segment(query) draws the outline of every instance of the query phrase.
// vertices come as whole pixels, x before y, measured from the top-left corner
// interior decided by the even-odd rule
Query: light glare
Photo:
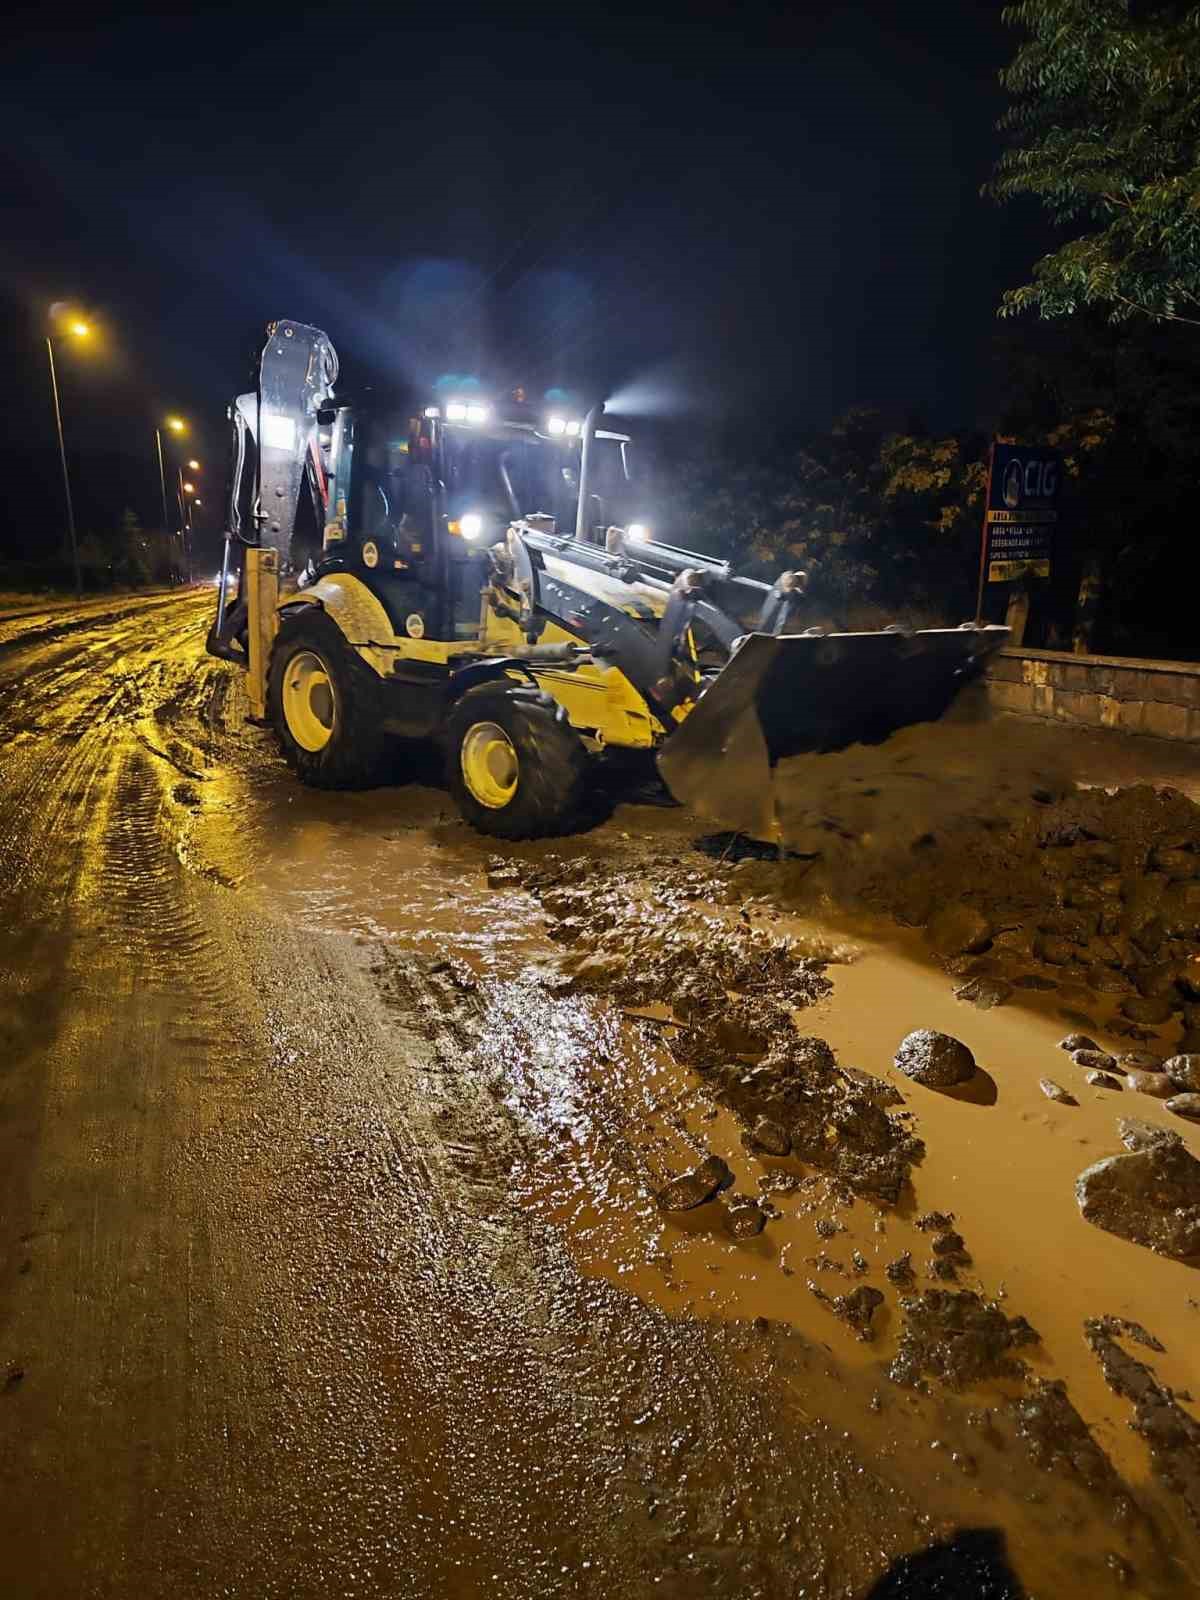
[[[459,525],[462,536],[469,540],[477,539],[482,535],[484,527],[483,517],[477,513],[466,513],[459,520]]]
[[[467,420],[467,407],[465,403],[456,401],[446,404],[446,419],[451,422]]]
[[[627,539],[637,542],[645,542],[649,539],[650,531],[647,525],[635,522],[628,525],[626,532]]]
[[[566,423],[565,419],[559,416],[550,416],[547,421],[547,432],[553,436],[562,436],[566,431]]]
[[[469,404],[466,409],[467,420],[472,423],[478,425],[486,423],[490,415],[490,407],[480,404]]]

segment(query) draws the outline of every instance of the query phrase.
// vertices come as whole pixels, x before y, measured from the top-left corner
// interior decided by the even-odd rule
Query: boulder
[[[1154,1148],[1160,1145],[1178,1145],[1182,1143],[1180,1135],[1172,1130],[1134,1118],[1119,1118],[1117,1124],[1120,1140],[1129,1151],[1140,1151]]]
[[[918,1029],[907,1035],[900,1045],[895,1057],[895,1066],[908,1077],[928,1087],[941,1088],[951,1087],[969,1080],[977,1070],[973,1055],[964,1044],[950,1036],[932,1029]]]
[[[721,1189],[733,1182],[733,1173],[720,1157],[710,1156],[695,1168],[671,1181],[660,1190],[656,1197],[660,1209],[670,1212],[688,1210],[708,1201]]]
[[[976,977],[954,990],[955,997],[985,1010],[1004,1004],[1012,997],[1013,986],[1004,980]]]
[[[1162,1070],[1177,1089],[1190,1092],[1200,1092],[1200,1053],[1176,1054],[1162,1063]]]
[[[1115,1070],[1117,1063],[1113,1056],[1105,1052],[1094,1049],[1081,1049],[1072,1052],[1072,1058],[1076,1065],[1084,1069],[1104,1071],[1111,1071]]]
[[[1072,1032],[1065,1036],[1059,1043],[1059,1048],[1072,1054],[1077,1051],[1098,1051],[1099,1047],[1095,1040],[1085,1034],[1077,1032]]]
[[[1119,1059],[1121,1066],[1128,1070],[1160,1071],[1165,1070],[1162,1056],[1141,1049],[1122,1053]]]
[[[1135,1070],[1126,1074],[1125,1083],[1129,1089],[1160,1099],[1170,1098],[1176,1091],[1176,1087],[1166,1073],[1160,1073]]]
[[[791,1148],[791,1138],[782,1125],[762,1115],[755,1123],[750,1136],[750,1142],[753,1148],[766,1154],[779,1157],[787,1156]]]
[[[1107,1231],[1172,1258],[1186,1261],[1200,1255],[1200,1163],[1176,1140],[1155,1140],[1131,1153],[1109,1156],[1086,1169],[1076,1181],[1076,1199],[1084,1218]]]
[[[1089,1085],[1109,1090],[1119,1090],[1123,1087],[1120,1079],[1108,1073],[1101,1071],[1089,1071],[1086,1076],[1086,1081]]]
[[[1200,1120],[1200,1093],[1189,1092],[1172,1096],[1166,1103],[1166,1109],[1177,1115],[1193,1120]]]
[[[976,908],[960,903],[953,903],[942,907],[928,923],[927,936],[934,949],[940,954],[947,957],[977,953],[987,948],[992,940],[992,925]]]

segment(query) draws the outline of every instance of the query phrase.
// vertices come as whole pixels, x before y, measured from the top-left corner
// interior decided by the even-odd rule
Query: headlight
[[[427,419],[437,419],[441,416],[440,408],[436,406],[429,406],[424,409],[424,417]]]
[[[492,411],[489,406],[481,404],[468,404],[466,408],[466,418],[468,422],[477,425],[486,424]]]
[[[458,521],[458,527],[462,537],[468,540],[475,540],[481,537],[484,531],[484,519],[479,513],[465,513]]]
[[[560,436],[565,433],[567,425],[565,419],[559,416],[550,416],[547,420],[547,432],[553,436]]]
[[[463,402],[454,401],[447,403],[445,409],[446,421],[465,421],[467,417],[467,405]]]
[[[568,436],[577,436],[580,432],[582,424],[579,420],[571,420],[566,423],[565,431]]]
[[[626,529],[626,536],[629,540],[637,542],[647,542],[650,537],[650,530],[647,525],[635,522],[628,525]]]

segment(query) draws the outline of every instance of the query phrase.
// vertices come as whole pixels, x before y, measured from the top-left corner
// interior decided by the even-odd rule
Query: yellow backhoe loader
[[[335,398],[337,354],[321,330],[284,319],[269,326],[254,388],[231,405],[233,456],[224,560],[209,651],[246,667],[251,714],[272,724],[287,760],[305,783],[334,789],[377,783],[400,739],[436,739],[444,746],[449,787],[465,819],[485,833],[515,839],[569,831],[583,814],[601,762],[616,751],[652,753],[669,792],[704,816],[763,839],[777,836],[769,769],[782,756],[880,738],[902,724],[936,716],[1008,630],[994,626],[839,634],[804,626],[805,575],[785,572],[772,585],[736,575],[728,563],[656,541],[637,519],[629,436],[605,425],[602,405],[579,417],[487,397],[474,384],[444,391],[397,427],[366,420]]]

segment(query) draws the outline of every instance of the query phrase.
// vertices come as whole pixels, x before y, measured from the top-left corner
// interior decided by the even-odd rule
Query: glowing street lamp
[[[195,485],[189,481],[185,481],[182,486],[185,494],[192,495],[195,493]]]
[[[184,420],[177,416],[173,415],[167,417],[165,421],[167,428],[174,433],[181,434],[187,431],[187,425]]]
[[[51,335],[46,335],[46,344],[63,478],[65,499],[77,598],[81,598],[82,585],[77,538],[64,437],[60,401]],[[87,323],[78,318],[67,324],[67,331],[74,339],[81,340],[89,336],[91,331]]]
[[[198,460],[191,459],[186,463],[189,469],[194,472],[200,471],[200,464]]]

